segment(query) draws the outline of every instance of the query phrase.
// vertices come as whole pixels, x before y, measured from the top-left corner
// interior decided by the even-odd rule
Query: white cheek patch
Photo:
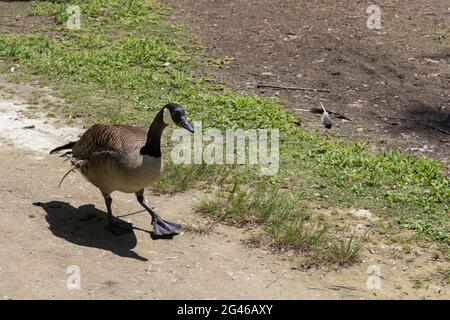
[[[163,114],[163,120],[166,125],[175,125],[174,121],[173,120],[169,110],[166,108],[165,107]]]

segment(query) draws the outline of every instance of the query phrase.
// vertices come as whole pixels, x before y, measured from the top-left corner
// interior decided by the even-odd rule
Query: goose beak
[[[186,118],[187,117],[182,117],[180,122],[180,126],[184,128],[189,131],[189,132],[194,133],[194,130]]]

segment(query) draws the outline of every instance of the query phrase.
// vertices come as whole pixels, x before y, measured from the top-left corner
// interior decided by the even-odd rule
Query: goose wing
[[[145,131],[137,127],[121,125],[100,125],[96,124],[89,128],[79,139],[72,148],[74,156],[78,159],[88,159],[98,153],[107,154],[120,158],[125,158],[130,154],[141,149],[145,145],[147,134]]]

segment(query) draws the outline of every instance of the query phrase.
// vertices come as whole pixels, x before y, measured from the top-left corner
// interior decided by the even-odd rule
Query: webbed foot
[[[182,228],[181,224],[171,222],[164,220],[158,216],[155,216],[153,222],[153,231],[155,236],[174,236],[178,234],[180,229]]]

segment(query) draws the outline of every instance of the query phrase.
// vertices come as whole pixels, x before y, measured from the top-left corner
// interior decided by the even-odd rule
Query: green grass
[[[417,289],[421,289],[423,286],[424,285],[422,280],[419,278],[415,278],[411,280],[413,284],[413,288],[417,290]]]
[[[440,33],[439,31],[437,38],[439,43],[449,46],[450,44],[450,32],[448,31],[441,31]]]
[[[205,57],[198,44],[185,34],[182,29],[169,23],[170,9],[153,1],[117,0],[82,0],[61,2],[36,2],[33,13],[37,15],[52,15],[56,23],[32,34],[14,34],[0,33],[0,58],[6,71],[13,62],[20,65],[19,75],[23,80],[35,75],[54,88],[55,94],[66,99],[68,106],[54,106],[53,114],[69,118],[82,117],[87,125],[94,122],[125,123],[147,126],[158,109],[165,103],[177,102],[185,106],[190,119],[203,121],[203,128],[276,128],[280,130],[280,173],[269,177],[261,176],[257,167],[205,165],[180,166],[168,163],[163,177],[156,187],[159,192],[179,192],[191,187],[200,187],[211,191],[214,184],[221,187],[210,200],[202,204],[201,211],[216,218],[239,224],[262,224],[269,242],[276,246],[285,246],[311,252],[316,259],[343,264],[356,261],[363,239],[355,239],[351,234],[335,235],[329,231],[328,224],[311,213],[311,204],[318,204],[323,207],[363,208],[394,219],[399,226],[416,231],[420,237],[444,244],[449,244],[449,182],[444,164],[424,157],[418,158],[398,151],[370,152],[368,145],[333,141],[299,129],[292,115],[280,108],[283,101],[230,92],[200,77],[193,77],[191,72],[200,62],[219,69],[226,59],[220,61]],[[64,27],[66,3],[79,5],[82,13],[82,30],[69,30]]]
[[[256,239],[258,243],[269,243],[278,248],[289,248],[303,253],[310,259],[309,265],[319,263],[344,265],[358,261],[358,256],[366,237],[356,239],[352,236],[347,239],[331,236],[329,223],[320,216],[314,216],[303,201],[299,193],[280,189],[276,186],[272,186],[261,183],[256,184],[253,188],[249,189],[247,184],[242,184],[235,175],[232,184],[222,189],[211,199],[205,199],[200,206],[200,211],[219,220],[239,226],[255,226],[262,225],[265,231],[263,235]]]

